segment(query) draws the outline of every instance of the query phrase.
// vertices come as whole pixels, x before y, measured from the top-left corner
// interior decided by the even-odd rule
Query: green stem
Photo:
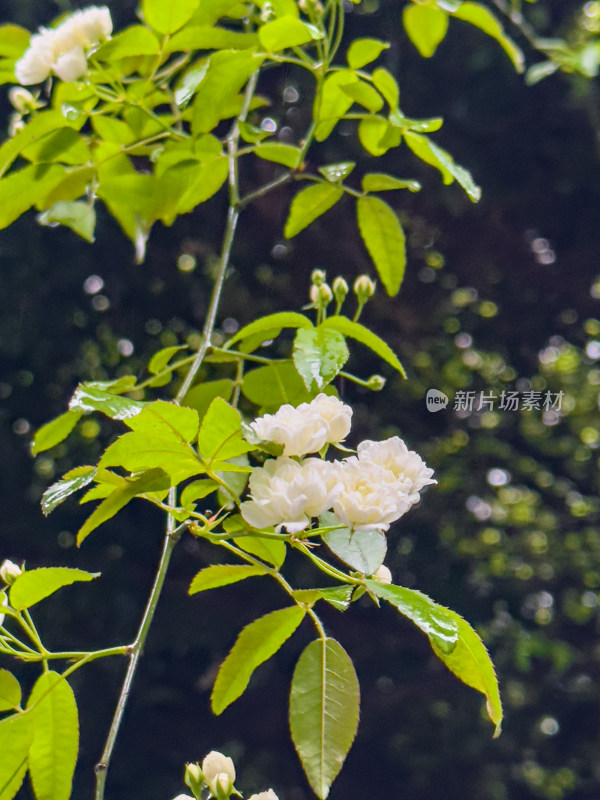
[[[230,203],[217,273],[203,331],[202,342],[175,397],[175,402],[180,403],[189,389],[202,364],[211,341],[238,220],[240,211],[237,165],[239,138],[239,121],[246,117],[258,78],[257,71],[248,81],[243,107],[239,117],[234,123],[228,137]],[[139,660],[142,652],[154,617],[174,547],[181,535],[181,526],[177,528],[175,519],[169,514],[163,548],[154,583],[148,599],[136,638],[128,651],[130,659],[102,756],[95,769],[96,775],[95,800],[104,800],[106,777],[115,743],[129,696]],[[171,487],[167,501],[171,507],[176,505],[176,489]]]

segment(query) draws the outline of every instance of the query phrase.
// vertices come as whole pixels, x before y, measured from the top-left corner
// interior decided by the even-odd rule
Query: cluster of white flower
[[[113,27],[110,12],[107,7],[93,6],[84,10],[77,11],[55,28],[49,29],[41,28],[39,33],[32,36],[29,47],[23,56],[15,65],[16,80],[22,85],[31,85],[41,83],[53,73],[66,82],[78,80],[87,72],[87,58],[86,54],[89,50],[110,37]]]
[[[186,784],[193,787],[196,795],[207,787],[213,797],[223,800],[233,794],[241,797],[234,786],[236,775],[235,767],[231,758],[217,751],[211,751],[203,760],[201,767],[197,764],[187,764],[186,769]],[[272,788],[252,796],[247,800],[279,800]],[[190,795],[180,794],[173,800],[195,800]]]
[[[258,529],[274,526],[277,533],[283,528],[295,535],[310,526],[312,520],[331,508],[342,523],[354,530],[385,530],[419,500],[419,492],[424,486],[437,482],[432,479],[433,472],[415,451],[410,451],[398,436],[381,442],[365,441],[359,444],[356,456],[332,462],[314,458],[297,460],[289,456],[303,456],[318,452],[326,443],[340,443],[349,433],[352,409],[337,399],[320,394],[309,404],[303,404],[296,409],[286,405],[273,415],[266,415],[252,423],[251,428],[263,440],[284,445],[284,455],[270,460],[252,472],[249,484],[251,499],[241,504],[241,513],[248,524]]]

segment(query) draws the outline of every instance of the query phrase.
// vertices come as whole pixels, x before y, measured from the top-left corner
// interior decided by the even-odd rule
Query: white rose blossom
[[[214,795],[217,793],[217,788],[222,788],[226,794],[233,786],[236,776],[235,768],[232,759],[224,755],[217,751],[211,751],[203,760],[201,768],[204,779]]]
[[[248,800],[279,800],[273,789],[268,789],[267,791],[261,792],[257,794],[253,794]]]
[[[278,443],[284,446],[283,456],[301,456],[319,451],[327,444],[342,442],[350,432],[352,409],[335,397],[320,394],[310,403],[304,403],[295,408],[285,403],[274,415],[268,414],[255,420],[250,426],[261,440]]]
[[[15,65],[15,76],[20,85],[31,85],[43,82],[53,73],[66,82],[74,81],[82,77],[87,71],[86,50],[94,47],[102,41],[109,38],[112,32],[112,19],[108,8],[94,6],[87,9],[75,12],[55,29],[42,29],[31,38],[29,47],[23,56]]]
[[[393,476],[392,481],[399,492],[406,494],[411,505],[419,502],[419,492],[424,486],[437,483],[432,477],[433,472],[415,451],[409,451],[405,443],[396,436],[380,442],[366,440],[360,443],[357,450],[358,460],[362,462],[367,462],[381,466]]]
[[[340,487],[338,464],[315,458],[309,458],[300,463],[289,457],[282,456],[275,459],[268,459],[262,467],[256,468],[251,474],[249,484],[252,499],[241,504],[241,513],[246,522],[257,529],[273,526],[278,533],[284,527],[290,534],[298,533],[309,526],[312,518],[316,517],[331,507],[334,499]]]
[[[393,483],[391,473],[380,465],[367,461],[361,461],[355,456],[342,461],[338,472],[342,485],[333,503],[333,510],[342,523],[353,529],[387,531],[391,523],[397,520],[409,509],[411,504],[406,494],[398,492]]]

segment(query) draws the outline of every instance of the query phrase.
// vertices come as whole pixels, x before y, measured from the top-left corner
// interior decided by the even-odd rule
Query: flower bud
[[[384,388],[386,381],[384,377],[378,374],[374,374],[368,379],[367,384],[367,388],[373,391],[380,391]]]
[[[201,769],[204,781],[207,783],[212,793],[221,800],[228,798],[232,791],[236,776],[235,769],[232,759],[223,755],[217,751],[211,751],[203,760]]]
[[[198,763],[187,763],[185,769],[184,778],[184,782],[192,791],[198,799],[204,786],[204,780],[202,772]]]
[[[374,295],[376,286],[374,281],[367,275],[363,274],[356,279],[353,286],[353,290],[357,297],[360,303],[364,304],[368,299]]]
[[[317,286],[319,286],[326,281],[326,272],[321,269],[314,269],[311,274],[311,283]]]
[[[388,584],[392,583],[392,576],[391,572],[388,567],[383,564],[373,573],[373,578],[379,583],[384,584]]]
[[[212,793],[219,800],[228,800],[234,788],[233,783],[229,774],[224,772],[218,774],[214,780],[209,785]]]
[[[36,108],[36,102],[34,96],[28,90],[21,87],[14,87],[10,89],[8,97],[10,102],[17,112],[21,114],[27,114]]]
[[[334,280],[332,284],[332,288],[335,299],[339,306],[342,304],[349,292],[349,288],[347,282],[341,276],[337,276]]]
[[[21,575],[22,569],[10,560],[5,560],[0,566],[0,578],[5,584],[10,585]]]
[[[271,788],[263,792],[257,794],[253,794],[248,800],[278,800],[278,798],[274,791]]]
[[[8,129],[9,137],[13,137],[22,130],[24,129],[25,125],[22,115],[18,113],[15,113],[10,116]]]

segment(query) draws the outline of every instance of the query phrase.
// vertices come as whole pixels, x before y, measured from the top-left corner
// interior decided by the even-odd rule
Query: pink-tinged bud
[[[349,292],[349,287],[347,283],[343,277],[338,276],[334,280],[332,284],[332,290],[337,303],[340,305],[342,304]]]
[[[357,297],[360,303],[364,303],[375,294],[376,283],[368,276],[363,274],[356,279],[353,286],[353,290]]]

